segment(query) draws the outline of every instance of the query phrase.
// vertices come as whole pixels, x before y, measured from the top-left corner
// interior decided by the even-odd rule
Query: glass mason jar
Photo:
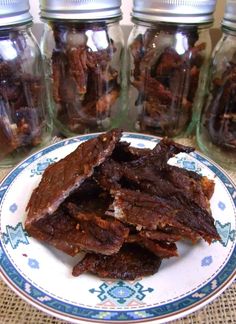
[[[65,136],[70,136],[83,133],[103,131],[119,125],[122,107],[120,102],[122,85],[122,70],[124,47],[123,35],[119,22],[121,18],[120,0],[100,0],[95,2],[91,0],[85,2],[70,0],[53,1],[49,0],[41,2],[41,17],[45,24],[44,34],[42,38],[41,47],[45,62],[47,77],[50,83],[51,90],[54,122],[58,130]]]
[[[197,139],[200,149],[206,154],[224,166],[231,168],[236,169],[236,2],[228,1],[222,25],[222,29],[223,35],[216,46],[212,56],[209,73],[208,85],[206,89],[203,108],[197,130]]]
[[[16,163],[40,147],[48,142],[51,132],[50,123],[47,112],[47,103],[46,99],[42,57],[41,58],[40,50],[31,32],[32,18],[29,12],[29,7],[28,0],[9,0],[6,4],[6,1],[0,0],[0,166],[10,166]]]
[[[134,0],[134,6],[132,14],[134,25],[128,40],[129,98],[130,115],[133,120],[134,129],[139,132],[150,133],[154,135],[174,137],[192,134],[196,124],[197,116],[201,102],[200,88],[204,87],[206,76],[206,71],[211,51],[211,46],[209,30],[213,20],[213,13],[215,6],[215,1],[201,0],[197,2],[192,0],[187,1],[176,0],[172,1],[166,0],[149,1]]]

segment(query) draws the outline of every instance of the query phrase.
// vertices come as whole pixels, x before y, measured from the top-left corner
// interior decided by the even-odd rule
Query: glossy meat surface
[[[123,245],[119,252],[111,256],[107,256],[91,253],[93,254],[87,254],[84,259],[77,264],[73,269],[72,275],[78,276],[86,272],[90,272],[97,275],[101,278],[106,278],[128,280],[134,280],[141,277],[151,275],[157,272],[159,268],[161,263],[161,259],[148,250],[137,245],[127,244]]]
[[[121,136],[121,131],[117,130],[108,132],[79,145],[77,149],[58,162],[51,165],[46,169],[39,185],[34,191],[27,206],[28,213],[25,225],[28,230],[30,229],[31,223],[36,221],[48,214],[52,214],[67,197],[77,188],[78,188],[83,181],[91,176],[95,167],[102,163],[108,156],[110,156],[116,144],[119,140]]]
[[[158,271],[162,259],[178,256],[177,242],[183,239],[187,239],[195,243],[201,238],[209,243],[220,238],[218,234],[211,214],[209,201],[214,191],[214,181],[195,173],[169,164],[169,159],[179,153],[192,153],[193,148],[184,146],[165,138],[152,149],[142,149],[131,147],[129,143],[120,141],[121,130],[113,130],[81,144],[76,150],[60,161],[48,167],[44,173],[40,183],[33,193],[28,205],[28,213],[25,225],[29,234],[35,238],[52,245],[58,249],[73,256],[82,251],[88,253],[73,269],[73,275],[77,276],[86,272],[96,274],[102,278],[109,278],[133,280],[140,277],[153,274]]]

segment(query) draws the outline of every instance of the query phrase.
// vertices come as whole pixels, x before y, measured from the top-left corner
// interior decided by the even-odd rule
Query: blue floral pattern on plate
[[[213,261],[213,260],[212,256],[207,256],[203,258],[201,262],[201,266],[203,267],[210,266]]]
[[[152,288],[144,288],[144,287],[140,282],[136,282],[132,284],[127,282],[121,281],[117,281],[119,282],[112,283],[110,284],[105,282],[100,285],[98,289],[93,288],[89,290],[92,294],[96,293],[101,302],[105,301],[107,300],[112,301],[116,304],[120,305],[124,305],[131,302],[139,302],[143,300],[146,296],[147,293],[151,293],[155,290]]]
[[[15,213],[17,209],[17,204],[13,203],[9,208],[9,210],[13,213]]]
[[[29,268],[30,267],[33,269],[39,269],[39,262],[35,259],[29,258],[28,261]]]
[[[28,237],[29,236],[27,232],[23,229],[22,223],[20,222],[14,227],[13,227],[9,225],[6,226],[6,232],[2,234],[3,240],[5,244],[6,244],[10,243],[13,249],[16,249],[20,243],[27,245],[29,244]]]
[[[223,224],[219,221],[217,220],[215,224],[216,227],[219,234],[221,238],[221,240],[220,242],[225,248],[230,241],[233,242],[235,239],[236,235],[236,231],[230,227],[232,226],[231,223],[227,223]]]

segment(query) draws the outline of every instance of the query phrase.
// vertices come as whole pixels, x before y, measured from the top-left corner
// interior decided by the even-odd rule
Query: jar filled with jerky
[[[50,137],[51,130],[49,119],[46,112],[47,106],[45,84],[43,69],[43,63],[39,48],[34,37],[31,32],[32,18],[29,12],[29,5],[28,0],[0,0],[0,166],[9,166],[18,162],[23,158],[34,150],[47,143]]]
[[[201,88],[204,88],[207,67],[211,51],[209,28],[213,21],[213,14],[215,7],[216,0],[202,0],[196,1],[170,0],[134,0],[132,18],[134,25],[128,40],[129,91],[130,105],[129,103],[131,117],[136,131],[162,136],[175,137],[191,134],[195,127],[201,99]]]
[[[103,131],[118,125],[121,112],[120,99],[122,80],[121,76],[124,46],[123,35],[119,22],[121,18],[121,0],[90,0],[86,1],[64,0],[41,0],[41,17],[45,24],[45,28],[42,40],[41,47],[44,57],[47,71],[51,86],[54,122],[59,131],[66,136],[91,132]]]
[[[236,169],[236,1],[227,1],[224,18],[222,22],[222,29],[223,35],[216,46],[212,56],[209,73],[209,80],[205,95],[204,104],[199,124],[197,130],[197,139],[199,147],[208,155],[219,163],[230,168]]]

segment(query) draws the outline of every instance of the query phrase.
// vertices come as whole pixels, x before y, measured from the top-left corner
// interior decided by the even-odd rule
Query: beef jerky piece
[[[142,113],[138,117],[140,124],[141,129],[144,131],[151,131],[153,134],[172,137],[178,134],[183,127],[188,122],[190,118],[190,114],[179,108],[181,104],[183,106],[182,99],[178,94],[178,97],[174,98],[173,104],[171,109],[166,103],[164,104],[157,98],[151,96],[143,101],[143,109]],[[181,101],[181,103],[177,104],[177,100]],[[176,91],[176,85],[175,88]]]
[[[79,46],[79,48],[74,48],[74,47],[67,51],[67,54],[70,72],[76,81],[77,87],[78,92],[80,96],[83,96],[87,91],[88,68],[87,67],[87,51],[85,46]]]
[[[142,239],[140,243],[138,244],[144,247],[157,256],[161,258],[167,258],[174,257],[178,256],[177,247],[175,243],[169,242],[159,242],[147,239]]]
[[[93,70],[95,69],[95,70],[99,67],[100,69],[105,70],[109,65],[116,49],[114,46],[114,44],[110,39],[110,42],[107,48],[106,49],[102,49],[95,51],[88,51],[87,54],[87,59],[86,63],[88,67],[89,68]]]
[[[0,81],[0,94],[5,102],[9,102],[8,101],[12,102],[12,101],[14,102],[18,100],[19,96],[21,96],[23,91],[22,85],[20,81],[20,79],[16,79],[12,80],[13,79],[7,79],[9,80]]]
[[[64,78],[61,77],[60,82],[60,84],[57,84],[58,80],[57,82],[56,75],[54,81],[53,87],[54,85],[54,90],[58,89],[58,94],[54,93],[55,101],[57,102],[61,102],[62,106],[63,109],[67,108],[66,111],[67,114],[69,119],[75,118],[79,115],[81,107],[81,103],[78,99],[78,93],[76,81],[73,77],[69,76],[64,76]],[[58,74],[59,71],[54,72]],[[56,96],[57,95],[60,97],[56,98]]]
[[[172,199],[174,200],[173,205],[179,204],[183,206],[183,211],[176,214],[176,220],[192,229],[192,230],[196,232],[206,241],[210,244],[214,240],[220,240],[220,237],[218,233],[214,223],[214,219],[212,216],[211,212],[201,207],[192,201],[180,194],[178,194]]]
[[[58,50],[54,50],[52,54],[52,67],[53,87],[53,98],[56,103],[63,101],[64,92],[60,90],[61,84],[66,77],[68,68],[68,60],[66,54],[63,52]]]
[[[96,101],[94,100],[90,102],[85,103],[80,100],[78,101],[71,102],[68,101],[62,102],[61,101],[60,110],[58,110],[57,118],[71,130],[71,131],[76,132],[84,132],[84,130],[89,128],[90,130],[95,129],[93,130],[97,130],[97,126],[96,109],[95,104],[96,106]]]
[[[108,92],[109,90],[109,85],[113,85],[112,89],[116,83],[116,85],[118,84],[117,80],[119,75],[117,70],[116,70],[110,66],[108,66],[108,68],[104,70],[100,70],[96,71],[99,77],[99,80],[104,86],[105,84],[107,88],[108,86]]]
[[[100,189],[100,191],[96,193],[97,192],[91,193],[91,192],[87,194],[86,191],[80,193],[80,190],[78,190],[67,198],[63,204],[67,209],[70,214],[77,219],[78,219],[80,213],[83,213],[80,215],[85,215],[87,213],[88,215],[95,212],[98,217],[99,215],[103,217],[113,200],[108,192],[105,192]]]
[[[11,100],[10,99],[9,104],[11,107],[12,112],[16,112],[18,110],[22,107],[26,107],[27,105],[26,99],[25,96],[22,85],[21,86],[20,88],[21,92],[16,100]]]
[[[119,95],[119,91],[118,89],[114,89],[110,92],[105,94],[101,97],[100,97],[96,103],[96,109],[98,116],[106,116],[110,117],[111,113],[110,109],[113,106],[117,99]]]
[[[107,65],[107,66],[104,70],[98,65],[95,70],[91,69],[88,70],[88,83],[89,85],[85,98],[86,101],[90,101],[94,99],[98,100],[101,97],[114,91],[120,92],[120,88],[118,79],[118,75],[119,75],[118,71],[112,68],[111,66]]]
[[[158,241],[149,239],[139,234],[134,235],[133,233],[133,235],[129,235],[126,241],[128,243],[136,243],[141,246],[144,247],[151,252],[157,256],[161,258],[168,258],[176,256],[178,256],[177,247],[175,243],[171,242]]]
[[[14,151],[19,145],[20,144],[18,140],[17,133],[17,128],[15,124],[11,124],[9,123],[9,119],[6,117],[1,116],[0,119],[0,159],[4,158],[6,155]],[[1,104],[3,104],[1,100],[0,101],[0,112],[1,110]]]
[[[126,280],[134,280],[141,277],[152,275],[157,272],[161,264],[161,259],[146,249],[134,244],[127,244],[122,246],[121,250],[117,253],[111,256],[105,256],[97,254],[86,254],[83,260],[78,263],[73,269],[72,275],[78,276],[86,272],[90,272],[97,275],[101,278],[106,278]]]
[[[43,82],[41,77],[39,77],[33,76],[27,73],[23,74],[22,73],[21,81],[25,98],[26,102],[26,106],[30,108],[39,108],[38,110],[38,114],[40,114],[40,108],[42,98]]]
[[[129,231],[123,224],[116,220],[112,219],[102,219],[100,215],[101,211],[96,212],[92,211],[84,211],[80,210],[74,205],[70,203],[68,204],[63,203],[52,215],[48,215],[32,224],[30,228],[30,233],[33,237],[48,243],[68,254],[73,256],[82,250],[109,255],[118,252],[128,235]]]
[[[179,234],[174,233],[170,232],[165,232],[160,230],[150,231],[145,230],[141,230],[139,233],[140,236],[146,238],[147,238],[151,240],[159,241],[172,242],[176,242],[182,239],[182,236]]]
[[[148,230],[163,229],[166,227],[179,229],[187,233],[195,233],[196,237],[200,236],[208,242],[210,243],[214,239],[218,240],[219,236],[214,225],[214,220],[208,212],[192,202],[187,200],[185,197],[177,197],[161,198],[156,196],[152,196],[144,193],[125,189],[121,189],[114,193],[115,198],[113,203],[114,213],[114,217],[124,222],[134,225],[139,231],[143,228]]]
[[[156,40],[155,38],[156,34],[156,31],[152,29],[148,29],[145,33],[144,35],[140,34],[139,34],[131,44],[129,49],[134,60],[134,68],[133,75],[135,79],[139,78],[139,76],[144,74],[148,72],[149,70],[151,65],[155,62],[156,58],[156,48],[153,48],[153,43],[155,44]]]
[[[100,98],[107,94],[112,92],[115,91],[119,92],[120,91],[120,87],[117,79],[118,75],[118,71],[109,66],[110,62],[109,61],[104,71],[98,62],[97,68],[96,66],[95,70],[90,68],[88,70],[88,81],[89,87],[87,87],[87,92],[84,98],[84,100],[83,104],[85,105],[90,102],[94,100],[96,101]],[[95,114],[96,112],[96,107],[95,109]]]
[[[202,208],[209,209],[209,200],[214,190],[214,182],[206,177],[196,176],[194,172],[188,171],[188,170],[173,166],[170,166],[165,174],[166,178],[177,188],[183,193],[183,195],[197,204]]]
[[[168,160],[172,157],[182,152],[183,153],[190,153],[194,151],[194,149],[193,147],[189,147],[175,142],[170,139],[166,138],[165,138],[159,142],[154,148],[153,151],[155,154],[159,154],[161,157],[160,159],[164,161],[161,163],[167,163]]]
[[[97,215],[104,216],[106,212],[109,208],[113,200],[108,192],[103,192],[103,191],[94,196],[93,197],[90,193],[89,195],[83,198],[79,195],[75,193],[69,196],[64,203],[64,205],[68,207],[71,204],[75,205],[77,209],[77,212],[88,213],[93,212],[91,213],[96,212]],[[70,215],[74,216],[76,214],[74,213]],[[70,207],[68,210],[70,211]]]
[[[206,197],[210,200],[213,195],[214,191],[215,185],[214,181],[205,176],[202,176],[200,182],[201,182],[201,186],[204,193]]]
[[[33,145],[34,146],[40,144],[41,140],[41,123],[38,109],[31,107],[21,107],[21,108],[17,110],[15,116],[17,127],[18,138],[21,146]]]
[[[162,104],[167,104],[165,105],[171,104],[173,97],[171,91],[162,84],[162,83],[155,79],[147,75],[144,76],[146,77],[141,77],[137,80],[135,80],[131,83],[143,94],[144,98],[153,97],[158,98],[158,99],[161,103]]]
[[[0,56],[0,79],[3,80],[11,80],[18,79],[22,71],[21,66],[21,60],[17,58],[16,59],[7,61]]]
[[[124,163],[125,173],[130,174],[135,174],[137,180],[139,175],[146,173],[151,173],[154,175],[159,171],[166,168],[168,160],[172,157],[181,152],[191,153],[194,149],[174,142],[164,137],[164,139],[158,143],[150,153],[143,156],[133,161]],[[145,178],[141,176],[143,179]]]
[[[200,73],[200,68],[198,68],[195,65],[191,68],[190,73],[190,81],[188,94],[186,100],[188,100],[188,102],[193,103],[198,85]]]
[[[235,95],[236,91],[236,67],[234,62],[229,62],[228,66],[220,78],[215,77],[212,81],[211,95],[210,99],[205,108],[204,117],[204,126],[206,127],[211,142],[217,146],[221,148],[227,152],[234,152],[236,147],[236,111],[235,107],[236,97]]]
[[[150,149],[143,148],[139,148],[130,146],[130,143],[129,143],[125,141],[121,141],[119,142],[118,142],[111,156],[114,161],[121,162],[126,162],[130,161],[135,160],[149,153],[150,153]]]
[[[45,171],[38,187],[33,192],[27,207],[28,215],[25,224],[27,230],[30,230],[31,224],[48,214],[52,214],[66,198],[88,178],[92,175],[94,168],[103,162],[106,158],[110,156],[116,144],[119,140],[121,136],[121,130],[113,130],[111,131],[100,135],[83,143],[74,151],[61,160],[48,167]]]
[[[132,43],[129,48],[130,52],[133,57],[134,63],[134,68],[133,70],[132,75],[136,80],[140,75],[140,65],[141,59],[143,55],[143,49],[142,51],[143,46],[142,41],[142,36],[143,35],[139,34]]]
[[[164,197],[172,196],[178,193],[190,199],[204,208],[209,208],[209,200],[214,189],[214,183],[210,180],[187,170],[168,165],[167,162],[170,157],[184,148],[173,146],[170,141],[168,144],[168,140],[163,139],[152,151],[139,159],[125,163],[121,166],[122,179],[129,183],[129,187],[139,189],[147,193]],[[187,148],[185,149],[191,151],[193,148]]]
[[[67,241],[80,247],[81,250],[86,251],[98,253],[106,255],[110,255],[118,252],[125,240],[128,235],[128,229],[120,222],[116,222],[107,220],[97,217],[95,213],[86,213],[80,212],[76,215],[79,220],[78,224],[79,224],[78,230],[75,230],[69,233],[66,239]]]
[[[131,147],[129,143],[125,142],[118,142],[112,154],[110,159],[106,160],[103,164],[96,168],[95,172],[94,177],[101,187],[108,191],[112,189],[118,188],[121,186],[120,181],[123,175],[123,166],[120,162],[132,161],[144,156],[150,153],[151,149],[142,149]]]
[[[133,159],[133,155],[129,153],[129,158],[133,160],[120,164],[112,160],[111,162],[107,161],[96,170],[96,178],[102,187],[108,190],[120,187],[121,183],[124,187],[140,189],[148,193],[163,196],[170,196],[180,191],[169,181],[165,178],[161,176],[159,170],[166,169],[168,159],[174,155],[182,151],[189,152],[193,150],[192,148],[186,147],[173,142],[172,140],[164,139],[152,150],[145,150],[144,154],[140,154],[140,156]],[[119,155],[122,155],[120,146],[119,151],[120,149]],[[114,150],[113,154],[117,154]],[[137,154],[137,149],[134,153]],[[120,183],[121,178],[122,182]]]
[[[155,73],[158,78],[161,77],[167,77],[169,80],[169,77],[173,74],[174,70],[178,69],[180,68],[182,64],[182,60],[180,55],[172,48],[170,47],[166,47],[156,63],[156,68]]]
[[[185,175],[181,168],[180,171],[171,172],[171,167],[161,171],[157,172],[150,167],[147,167],[141,171],[141,169],[131,170],[127,168],[122,169],[122,174],[121,178],[124,187],[131,188],[145,192],[149,194],[156,195],[162,197],[170,197],[173,195],[181,195],[192,201],[200,206],[200,207],[209,209],[209,199],[210,199],[214,189],[214,182],[204,177],[203,177],[197,181]],[[173,177],[174,173],[176,177]]]
[[[114,217],[126,223],[127,223],[137,227],[135,228],[139,231],[143,229],[152,230],[161,229],[167,227],[179,227],[185,229],[182,225],[175,221],[175,216],[179,209],[173,209],[170,205],[169,200],[162,198],[156,197],[137,191],[125,189],[120,189],[120,190],[113,192],[115,198],[113,204],[114,213]]]
[[[103,189],[109,191],[112,189],[117,189],[121,187],[121,185],[120,181],[123,175],[122,165],[112,159],[108,159],[102,164],[97,168],[95,170],[94,174],[94,178]]]
[[[191,46],[188,52],[184,55],[188,57],[187,60],[190,58],[190,62],[192,67],[195,66],[198,68],[199,68],[202,66],[204,59],[204,54],[201,52],[205,51],[206,47],[206,43],[204,42],[201,43],[197,45],[195,44],[192,48]]]
[[[66,206],[69,212],[78,223],[76,228],[77,232],[74,231],[70,233],[69,232],[66,240],[78,246],[83,250],[108,255],[110,255],[118,252],[128,235],[129,229],[119,221],[115,220],[110,217],[106,217],[102,214],[102,210],[89,210],[81,209],[81,206],[78,207],[70,203]]]
[[[49,217],[48,215],[43,218],[31,223],[29,229],[27,229],[31,236],[37,239],[47,243],[68,254],[72,256],[76,255],[80,250],[78,245],[68,240],[68,234],[72,235],[76,231],[77,221],[72,217],[61,207],[51,215]]]
[[[74,192],[69,195],[69,196],[65,201],[65,203],[71,202],[78,205],[84,202],[92,202],[94,199],[98,198],[100,194],[104,192],[101,188],[97,183],[93,177],[86,179]]]

